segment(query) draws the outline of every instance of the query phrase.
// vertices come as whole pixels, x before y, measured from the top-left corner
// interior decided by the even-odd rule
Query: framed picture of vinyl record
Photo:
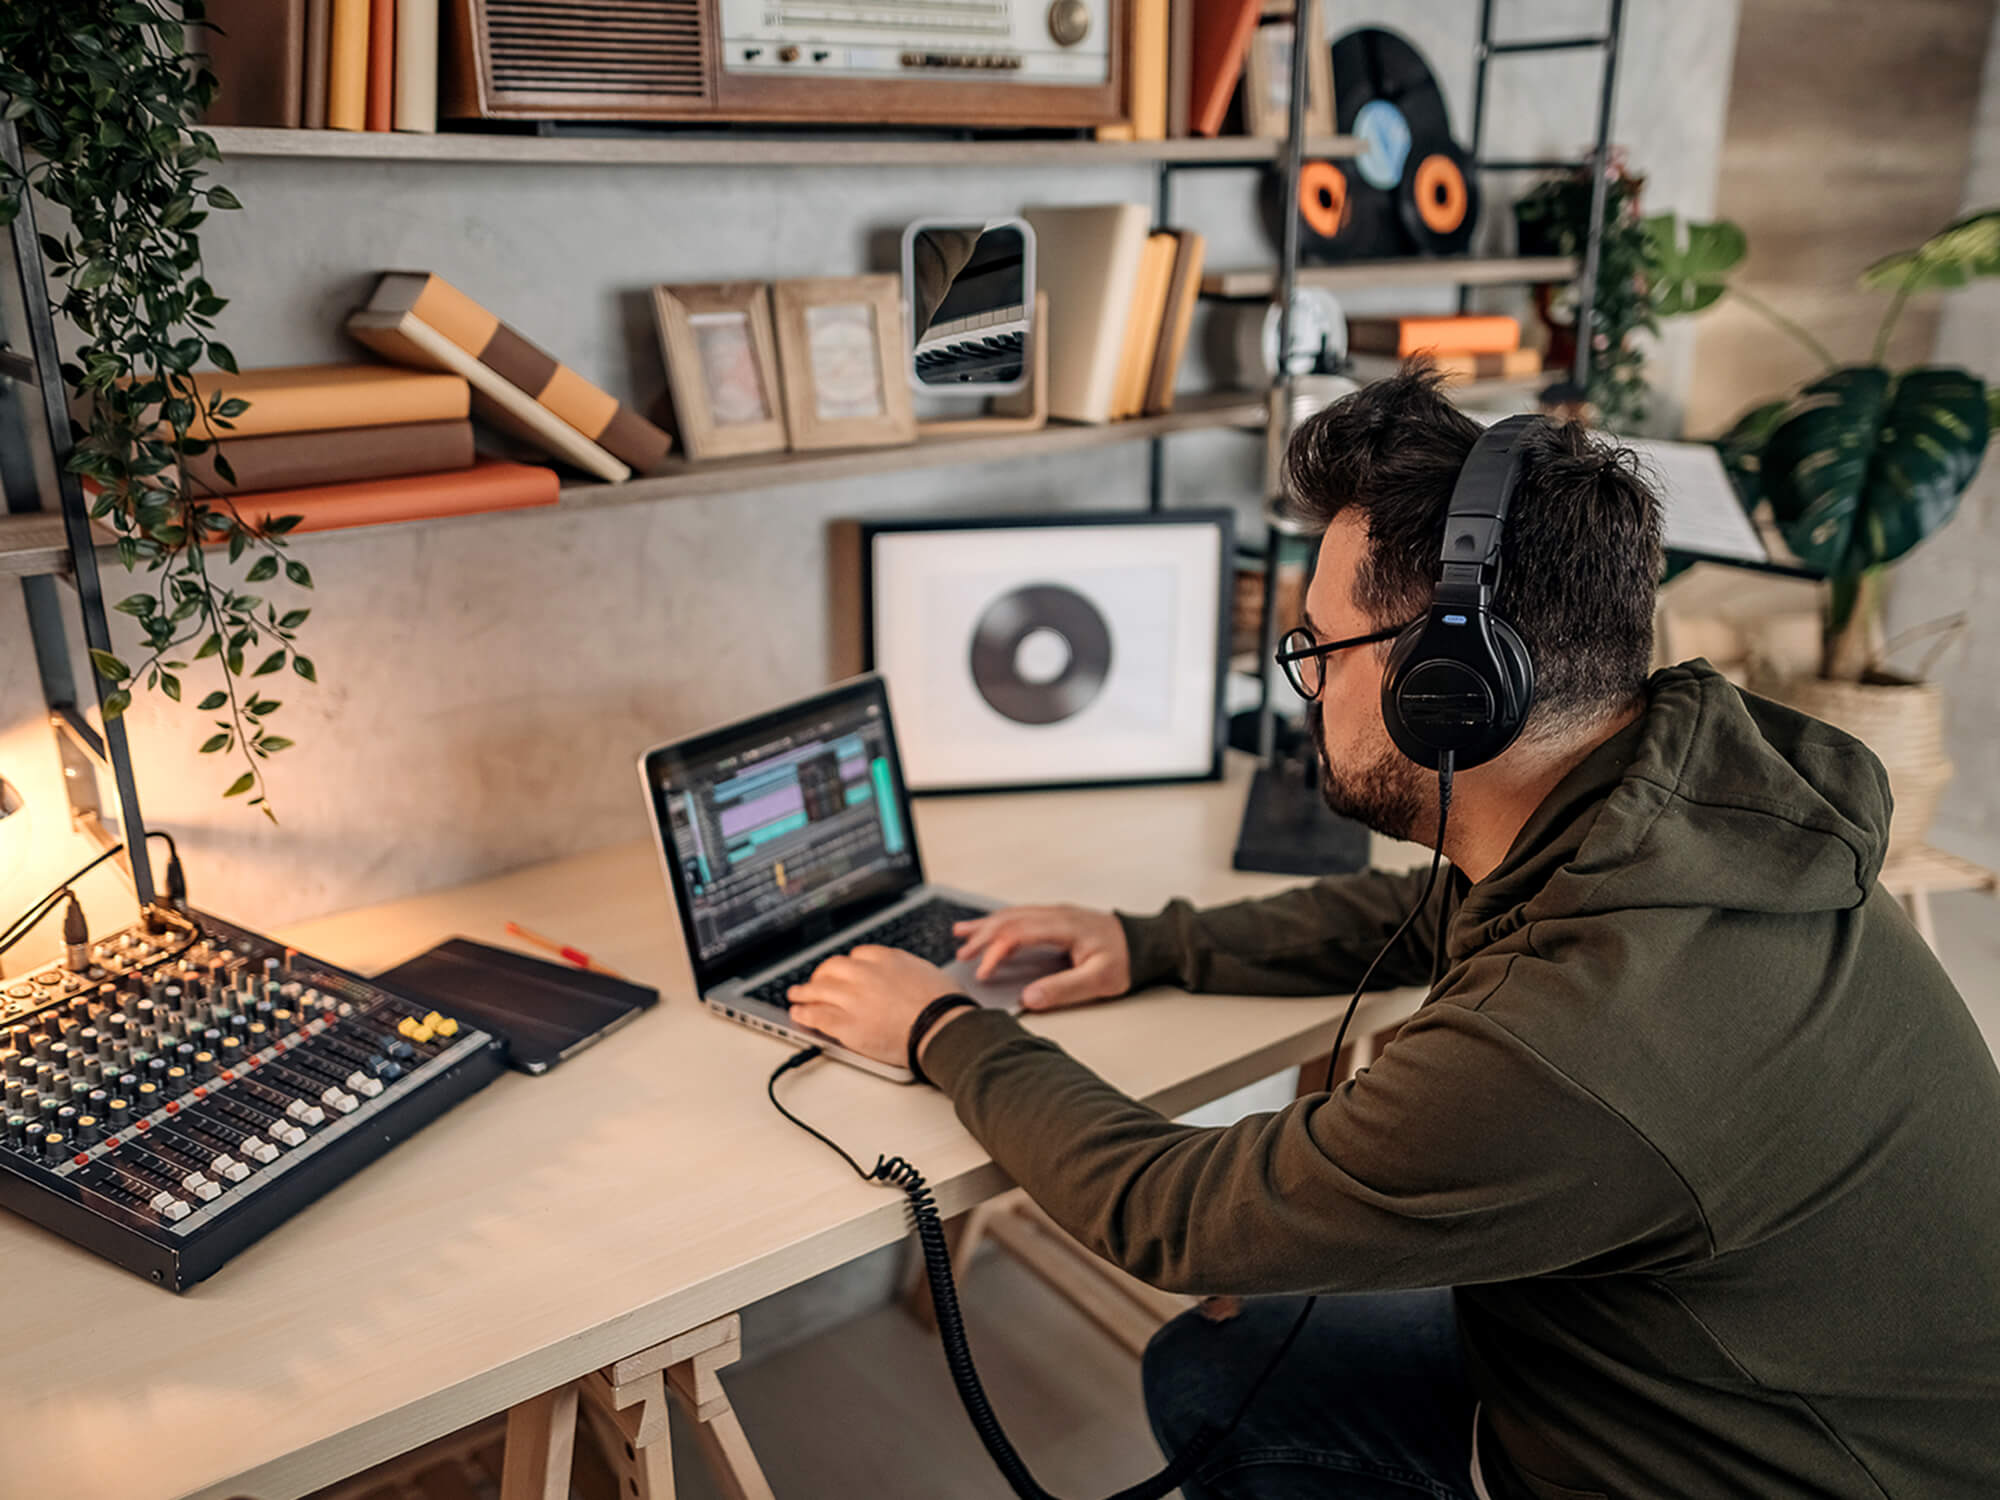
[[[859,529],[862,655],[887,680],[908,785],[921,792],[1020,790],[1211,779],[1221,775],[1224,728],[1222,709],[1233,565],[1232,514],[1205,511],[1091,513],[865,522]]]

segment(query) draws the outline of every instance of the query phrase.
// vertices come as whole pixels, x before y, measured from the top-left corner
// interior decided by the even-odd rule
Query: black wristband
[[[911,1026],[907,1043],[907,1066],[919,1083],[928,1084],[932,1082],[922,1069],[919,1060],[919,1046],[935,1023],[946,1014],[962,1008],[978,1008],[978,1002],[962,994],[952,994],[934,1000],[921,1011]]]

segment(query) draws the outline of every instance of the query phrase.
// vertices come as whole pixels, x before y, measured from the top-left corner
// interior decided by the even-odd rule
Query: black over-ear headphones
[[[1532,706],[1535,676],[1528,650],[1516,630],[1491,609],[1499,581],[1504,523],[1521,468],[1524,438],[1545,419],[1523,414],[1497,422],[1480,437],[1462,467],[1451,497],[1431,608],[1395,639],[1382,683],[1382,712],[1389,735],[1405,755],[1427,769],[1437,769],[1448,752],[1455,770],[1463,770],[1499,756],[1519,734]]]

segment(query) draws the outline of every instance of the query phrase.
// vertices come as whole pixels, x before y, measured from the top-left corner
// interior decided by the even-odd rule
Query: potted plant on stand
[[[1685,238],[1672,214],[1646,221],[1656,270],[1655,307],[1661,316],[1701,310],[1730,295],[1761,312],[1825,363],[1827,371],[1791,395],[1753,408],[1717,444],[1747,511],[1765,504],[1788,548],[1827,580],[1822,657],[1818,674],[1757,683],[1760,690],[1847,731],[1870,746],[1888,770],[1895,808],[1890,837],[1891,854],[1921,844],[1952,772],[1944,752],[1942,695],[1933,684],[1890,671],[1880,623],[1886,568],[1950,521],[1983,460],[1995,401],[1980,377],[1953,366],[1890,371],[1882,362],[1891,332],[1908,296],[2000,273],[2000,210],[1987,210],[1949,226],[1917,248],[1880,261],[1863,274],[1863,284],[1893,294],[1867,364],[1842,365],[1804,329],[1726,282],[1747,249],[1742,230],[1729,222],[1691,225]]]

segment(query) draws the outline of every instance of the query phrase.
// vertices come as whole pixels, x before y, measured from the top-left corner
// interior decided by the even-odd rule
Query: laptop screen
[[[867,679],[762,717],[654,751],[645,762],[657,822],[671,850],[669,857],[698,975],[706,981],[721,971],[743,971],[768,948],[793,949],[852,920],[868,907],[886,904],[922,880],[881,680]]]

